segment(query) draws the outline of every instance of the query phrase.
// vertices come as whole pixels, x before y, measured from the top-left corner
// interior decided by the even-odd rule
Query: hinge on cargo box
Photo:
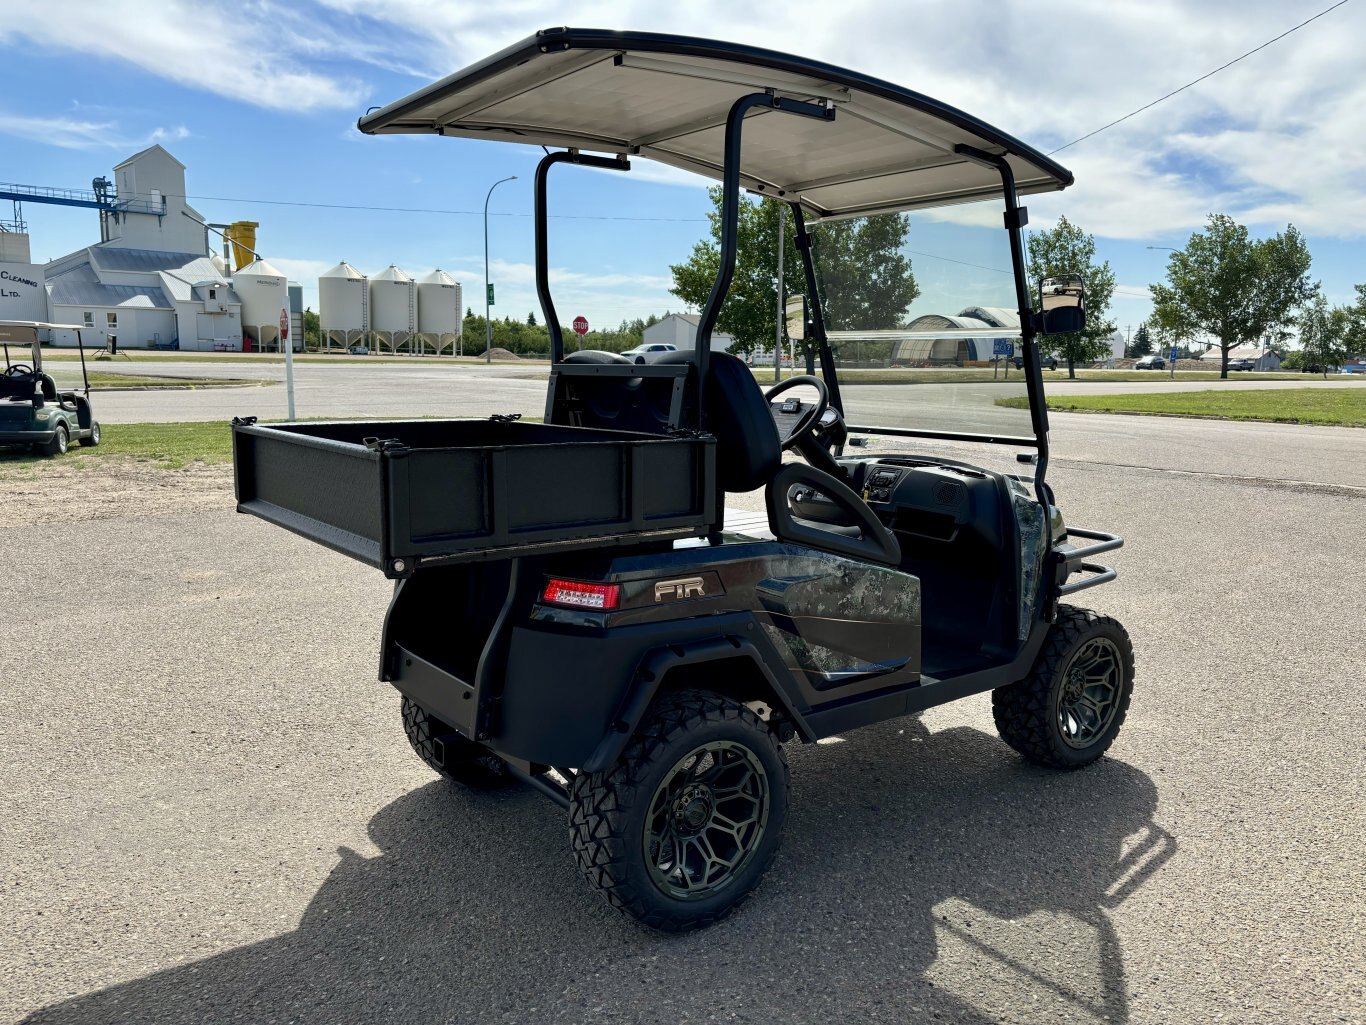
[[[522,413],[514,413],[512,414],[494,414],[489,417],[490,421],[497,423],[510,423],[515,422],[521,419]]]
[[[255,416],[235,417],[231,421],[231,426],[247,426],[256,425],[258,418]]]
[[[408,451],[408,447],[397,439],[390,438],[384,439],[376,437],[367,437],[362,439],[364,446],[373,451],[395,454]]]

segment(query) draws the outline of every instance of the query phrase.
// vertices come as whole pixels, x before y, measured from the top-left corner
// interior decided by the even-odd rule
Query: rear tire
[[[40,447],[40,451],[47,457],[52,457],[65,454],[68,450],[69,442],[68,430],[64,423],[59,423],[54,432],[52,439]]]
[[[708,691],[682,691],[658,699],[616,763],[603,773],[581,773],[573,780],[569,821],[571,842],[578,866],[592,886],[621,912],[652,928],[675,933],[711,925],[732,913],[755,889],[777,852],[788,808],[789,769],[775,736],[750,708]]]
[[[1084,609],[1062,606],[1028,678],[992,692],[993,717],[1000,736],[1029,762],[1046,767],[1073,769],[1093,763],[1111,746],[1126,717],[1133,688],[1134,659],[1131,641],[1120,622]]]
[[[503,760],[483,746],[466,738],[404,695],[402,699],[402,716],[405,733],[416,754],[432,769],[449,780],[476,790],[502,789],[516,782]]]
[[[99,445],[101,440],[101,429],[98,421],[92,421],[89,435],[81,439],[80,444],[85,447],[94,447]]]

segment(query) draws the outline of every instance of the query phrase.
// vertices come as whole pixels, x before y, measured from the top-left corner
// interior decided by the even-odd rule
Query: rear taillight
[[[542,596],[543,601],[556,604],[599,610],[610,610],[618,607],[620,587],[615,584],[601,584],[551,578],[547,583]]]

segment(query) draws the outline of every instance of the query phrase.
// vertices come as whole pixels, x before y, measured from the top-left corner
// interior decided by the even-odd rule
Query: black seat
[[[779,438],[768,402],[750,370],[736,357],[726,352],[710,353],[704,391],[703,428],[717,438],[717,486],[727,492],[748,492],[764,486],[771,530],[779,540],[896,566],[900,560],[900,548],[893,534],[885,528],[859,496],[837,478],[804,463],[783,463]],[[856,527],[856,536],[795,518],[786,497],[792,486],[799,483],[814,488],[834,501]],[[679,353],[660,358],[659,363],[692,362],[689,354]]]

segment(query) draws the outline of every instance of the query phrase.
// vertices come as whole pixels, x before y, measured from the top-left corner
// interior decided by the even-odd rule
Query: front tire
[[[94,447],[99,445],[101,440],[101,429],[98,421],[92,421],[89,434],[81,440],[80,444],[85,447]]]
[[[507,770],[506,763],[483,746],[466,738],[404,695],[402,699],[402,716],[405,733],[416,754],[432,769],[447,779],[475,790],[501,789],[517,782]]]
[[[570,837],[579,869],[617,910],[657,930],[677,932],[708,926],[729,915],[753,892],[777,853],[788,808],[789,769],[775,736],[749,707],[708,691],[682,691],[659,698],[616,763],[605,772],[577,775],[571,791]]]
[[[1120,622],[1084,609],[1062,606],[1028,678],[992,692],[993,716],[1000,736],[1029,762],[1046,767],[1073,769],[1093,763],[1111,746],[1126,717],[1133,688],[1134,662],[1132,643]]]
[[[52,438],[40,448],[42,452],[47,458],[66,454],[69,444],[68,430],[65,424],[59,423],[56,428]]]

